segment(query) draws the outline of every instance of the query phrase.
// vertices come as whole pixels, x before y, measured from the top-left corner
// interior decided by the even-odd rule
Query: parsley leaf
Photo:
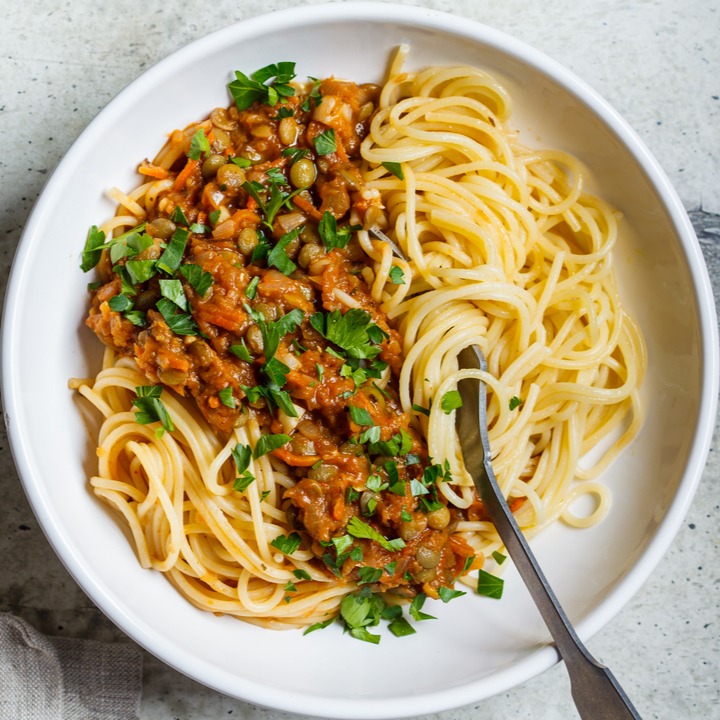
[[[182,209],[178,204],[173,211],[170,216],[170,220],[171,220],[178,225],[188,227],[190,223],[189,222]]]
[[[143,425],[155,422],[160,422],[164,430],[171,432],[175,429],[171,419],[168,414],[163,402],[160,399],[162,392],[162,386],[140,386],[135,388],[137,396],[131,403],[139,410],[135,414],[135,419],[137,423]]]
[[[278,115],[270,119],[276,120],[280,120],[289,117],[293,117],[294,113],[292,109],[286,106],[282,106],[278,111]]]
[[[478,594],[492,598],[499,599],[502,597],[504,583],[503,579],[497,577],[483,570],[478,570],[478,577],[477,592]]]
[[[381,613],[381,618],[388,620],[395,620],[402,617],[402,608],[398,605],[390,605],[385,608]]]
[[[297,579],[310,581],[312,579],[310,575],[305,570],[301,569],[297,569],[291,572]]]
[[[85,273],[97,265],[100,260],[102,252],[102,247],[105,242],[105,232],[98,230],[97,226],[92,226],[88,233],[86,241],[85,247],[82,253],[81,268]]]
[[[145,282],[153,277],[157,274],[156,263],[152,260],[146,260],[140,261],[134,260],[130,260],[126,262],[125,268],[132,283],[140,283]]]
[[[313,142],[318,155],[327,155],[336,152],[337,148],[335,133],[333,127],[316,136]]]
[[[308,149],[303,149],[296,147],[290,147],[284,149],[280,155],[287,157],[291,157],[291,165],[308,155],[309,151]]]
[[[342,249],[346,247],[350,239],[352,232],[363,228],[359,225],[346,225],[338,230],[337,221],[333,214],[326,210],[318,226],[318,231],[322,240],[323,244],[327,250],[338,248]]]
[[[257,289],[260,280],[260,276],[255,276],[248,285],[245,290],[245,296],[252,300],[256,297]]]
[[[401,637],[411,635],[417,632],[407,620],[407,619],[401,617],[389,624],[389,630],[397,637]]]
[[[348,533],[357,538],[364,538],[373,540],[379,543],[382,547],[390,552],[402,549],[405,545],[404,541],[400,538],[389,541],[378,532],[354,515],[346,527]]]
[[[430,410],[416,404],[412,404],[412,409],[417,412],[424,414],[429,417],[430,415]]]
[[[201,266],[194,264],[186,264],[180,267],[180,271],[190,284],[202,298],[207,292],[214,282],[212,274],[204,270]]]
[[[235,400],[233,396],[233,392],[231,387],[227,387],[219,391],[218,395],[223,405],[234,409],[237,405]]]
[[[270,544],[281,552],[286,555],[292,555],[299,548],[302,541],[300,536],[296,532],[292,532],[289,536],[280,535],[273,540]]]
[[[221,212],[218,208],[217,210],[213,211],[208,215],[208,219],[212,226],[213,228],[216,225],[219,218],[221,214]]]
[[[123,312],[129,310],[133,307],[133,303],[127,295],[121,294],[113,297],[109,299],[108,304],[111,310],[119,312]]]
[[[411,522],[412,520],[412,514],[411,516],[403,506],[403,508],[401,514],[401,518],[403,522]]]
[[[246,471],[236,478],[233,484],[233,489],[239,492],[243,492],[254,482],[255,478],[253,474],[249,471]]]
[[[418,621],[430,619],[438,619],[420,611],[427,597],[424,593],[419,593],[413,600],[408,611],[414,620]]]
[[[376,346],[371,346],[368,334],[368,326],[371,321],[370,314],[360,308],[351,308],[343,315],[339,309],[327,314],[319,312],[310,318],[311,325],[327,339],[339,346],[351,357],[358,359],[372,359],[380,352],[380,348]]]
[[[191,315],[180,312],[176,314],[177,305],[169,299],[164,298],[157,301],[157,308],[170,329],[178,335],[198,335],[198,327]]]
[[[309,112],[310,108],[310,100],[322,97],[319,91],[320,81],[314,78],[310,78],[315,80],[314,86],[308,96],[302,104],[301,107],[304,112]]]
[[[146,317],[146,313],[139,311],[133,310],[125,313],[124,317],[135,325],[141,327],[142,327],[147,323]]]
[[[509,408],[511,411],[523,404],[523,402],[519,397],[515,396],[510,399],[509,404]]]
[[[194,223],[189,227],[189,231],[196,234],[206,234],[212,231],[211,227],[206,225],[202,225],[198,223]]]
[[[278,333],[279,337],[283,337],[287,334],[294,331],[298,325],[302,322],[304,315],[303,311],[298,308],[297,307],[273,323]]]
[[[452,390],[444,394],[441,401],[441,407],[447,416],[454,410],[462,406],[462,399],[458,390]]]
[[[180,280],[174,279],[169,280],[161,279],[159,283],[161,294],[166,298],[170,300],[181,309],[187,312],[188,310],[188,303]]]
[[[404,174],[401,167],[401,163],[391,162],[381,162],[382,166],[386,168],[390,172],[402,181],[404,178]]]
[[[310,626],[304,631],[303,635],[307,635],[307,634],[316,630],[323,629],[327,627],[335,621],[335,617],[334,617],[322,622],[316,623]]]
[[[438,594],[443,602],[446,603],[455,598],[465,595],[467,593],[460,591],[441,586],[438,590]]]
[[[368,411],[363,408],[360,408],[350,404],[349,410],[352,421],[361,426],[374,426],[375,424]]]
[[[269,253],[267,257],[268,265],[276,267],[279,271],[285,275],[289,275],[297,269],[297,265],[289,258],[286,252],[287,246],[298,236],[302,229],[302,226],[296,228],[292,231],[283,235]]]
[[[238,156],[230,159],[232,163],[241,168],[246,168],[252,166],[252,162],[248,159],[243,157]]]
[[[384,569],[388,574],[391,578],[394,574],[396,569],[397,563],[397,561],[393,561],[385,566]]]
[[[398,285],[405,284],[404,275],[403,269],[398,266],[392,266],[389,272],[389,276],[391,280],[394,285]]]
[[[168,246],[164,251],[157,262],[159,268],[171,275],[178,269],[188,240],[188,230],[181,228],[177,228]]]
[[[205,134],[204,129],[200,128],[194,135],[191,141],[190,148],[187,154],[188,158],[198,161],[203,153],[208,154],[210,153],[210,146],[209,141]],[[187,221],[183,224],[187,225]]]
[[[237,357],[245,362],[252,363],[253,361],[249,351],[244,342],[244,338],[243,338],[240,345],[234,345],[229,347],[229,351]]]
[[[263,435],[259,438],[254,451],[253,456],[256,459],[274,450],[279,448],[288,443],[291,439],[287,434],[272,434],[270,435]]]
[[[492,554],[493,559],[495,560],[498,565],[502,565],[508,557],[497,551],[493,551]]]
[[[237,443],[231,452],[234,461],[238,472],[240,474],[246,471],[249,467],[252,454],[252,451],[249,445],[244,445]]]
[[[379,581],[383,574],[383,570],[379,568],[367,567],[362,567],[358,569],[359,581],[358,579],[358,584],[371,584]]]

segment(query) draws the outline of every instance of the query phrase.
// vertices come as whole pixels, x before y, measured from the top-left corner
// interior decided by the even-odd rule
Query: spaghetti
[[[454,423],[458,379],[474,375],[488,383],[488,428],[496,476],[522,529],[529,538],[559,518],[580,528],[599,522],[609,509],[609,492],[595,479],[633,438],[643,420],[638,391],[647,362],[641,333],[621,306],[611,265],[619,214],[583,190],[583,169],[576,159],[562,152],[528,150],[508,127],[512,98],[492,77],[471,67],[431,67],[419,73],[401,72],[407,48],[402,46],[383,89],[328,79],[305,90],[292,84],[291,63],[280,63],[230,85],[238,104],[171,136],[155,160],[138,168],[148,181],[128,195],[113,189],[118,215],[89,236],[82,269],[100,268],[88,324],[108,346],[97,378],[70,381],[105,417],[98,440],[99,473],[90,480],[96,494],[120,512],[128,523],[142,567],[160,570],[194,606],[276,629],[324,625],[341,610],[354,636],[368,641],[365,624],[352,625],[342,603],[361,587],[383,595],[382,607],[428,596],[449,601],[455,580],[474,586],[470,573],[503,547],[462,464]],[[632,416],[624,434],[593,468],[583,468],[579,459]],[[488,371],[458,371],[457,353],[470,342],[479,344],[488,359]],[[598,497],[597,509],[587,518],[575,517],[568,505],[588,492]],[[405,263],[366,230],[381,225],[410,259]]]

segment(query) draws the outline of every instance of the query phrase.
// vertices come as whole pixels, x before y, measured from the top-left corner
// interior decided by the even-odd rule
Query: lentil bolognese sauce
[[[512,108],[506,92],[484,73],[468,68],[432,68],[418,75],[401,73],[402,47],[384,88],[331,78],[296,84],[294,62],[272,65],[230,83],[234,105],[216,108],[208,119],[172,133],[158,156],[137,168],[146,182],[128,195],[113,187],[117,216],[89,233],[80,267],[98,269],[87,324],[107,347],[98,378],[70,382],[106,416],[98,441],[99,471],[91,480],[95,493],[121,512],[131,527],[141,566],[161,570],[194,605],[273,628],[325,627],[339,614],[356,639],[379,642],[366,628],[385,618],[396,636],[414,633],[398,605],[411,600],[410,617],[428,619],[420,610],[427,596],[447,602],[463,593],[452,588],[458,579],[491,597],[500,597],[503,581],[482,569],[486,555],[502,565],[501,545],[463,466],[451,424],[459,398],[457,364],[446,360],[472,339],[483,347],[490,363],[488,417],[499,479],[520,525],[531,535],[559,516],[578,526],[600,520],[608,503],[586,522],[569,514],[568,503],[585,491],[607,498],[598,482],[568,489],[575,476],[594,477],[577,466],[579,455],[633,411],[632,426],[596,468],[598,473],[636,432],[641,418],[637,390],[644,366],[642,336],[618,307],[607,258],[615,236],[612,211],[571,184],[556,163],[572,164],[568,156],[527,152],[501,126]],[[366,231],[374,225],[393,233],[411,260],[394,259],[388,244],[371,242]],[[579,310],[556,287],[594,281]],[[582,369],[583,353],[593,356],[595,370]],[[491,137],[485,148],[472,127]]]

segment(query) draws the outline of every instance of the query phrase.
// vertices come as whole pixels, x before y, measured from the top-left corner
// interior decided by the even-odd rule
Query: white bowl
[[[603,480],[612,488],[614,502],[608,518],[597,527],[579,531],[557,523],[532,544],[560,600],[584,640],[600,630],[639,589],[668,548],[691,502],[708,452],[716,406],[718,371],[717,329],[711,289],[697,241],[675,191],[640,139],[605,101],[562,66],[515,39],[469,20],[421,8],[383,4],[313,5],[265,15],[215,32],[166,58],[129,85],[87,127],[57,167],[32,211],[14,262],[4,315],[2,373],[6,418],[15,461],[34,511],[57,554],[93,601],[132,638],[179,671],[226,694],[276,709],[335,718],[393,718],[432,713],[467,704],[506,690],[549,668],[558,656],[521,580],[511,570],[501,602],[469,595],[449,604],[430,603],[439,620],[422,622],[416,635],[398,640],[384,631],[379,647],[343,637],[338,626],[305,637],[299,632],[277,633],[196,610],[158,573],[140,569],[123,526],[91,493],[86,478],[95,466],[94,445],[83,418],[84,405],[66,386],[68,377],[93,375],[99,368],[100,345],[83,324],[87,309],[86,281],[77,264],[88,226],[108,218],[114,207],[103,193],[114,185],[124,189],[135,187],[137,162],[156,153],[166,132],[207,115],[213,107],[230,102],[225,87],[235,68],[247,72],[280,60],[297,60],[299,76],[336,76],[362,81],[381,81],[391,49],[403,42],[412,45],[407,67],[416,68],[432,63],[468,63],[501,77],[517,103],[513,121],[528,145],[554,147],[576,154],[592,171],[591,189],[625,213],[615,261],[626,306],[642,327],[649,348],[649,372],[642,390],[648,417],[638,439],[613,463]]]

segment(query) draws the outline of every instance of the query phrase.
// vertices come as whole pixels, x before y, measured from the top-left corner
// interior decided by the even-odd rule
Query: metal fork
[[[639,715],[609,669],[595,660],[580,640],[560,605],[514,519],[497,483],[491,466],[487,422],[486,392],[485,383],[477,378],[464,378],[457,383],[463,404],[456,412],[456,427],[462,450],[465,467],[471,476],[489,516],[550,631],[570,676],[572,697],[582,720],[641,720]],[[486,361],[478,345],[469,345],[458,354],[460,369],[476,369],[487,371]]]

